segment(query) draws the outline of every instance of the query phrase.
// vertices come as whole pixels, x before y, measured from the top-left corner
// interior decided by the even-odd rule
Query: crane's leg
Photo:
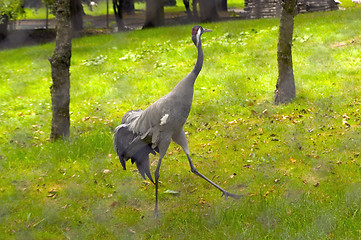
[[[162,137],[158,145],[159,153],[159,158],[155,172],[155,215],[157,218],[159,214],[158,211],[158,189],[160,173],[159,174],[160,170],[161,162],[163,158],[165,155],[170,143],[171,139],[171,137],[164,137],[163,139]]]
[[[159,214],[158,211],[158,190],[159,178],[160,174],[159,174],[162,158],[165,156],[160,156],[158,162],[157,167],[155,173],[155,211],[154,209],[155,213],[155,215],[157,218]]]
[[[215,183],[206,177],[202,174],[198,172],[198,171],[194,166],[191,159],[189,151],[188,145],[184,131],[182,129],[182,131],[177,134],[178,135],[173,136],[173,141],[175,142],[182,147],[188,159],[190,166],[192,172],[198,176],[202,178],[211,184],[222,192],[222,196],[225,196],[226,200],[229,196],[230,197],[237,199],[241,197],[243,195],[239,195],[231,193],[225,190]]]

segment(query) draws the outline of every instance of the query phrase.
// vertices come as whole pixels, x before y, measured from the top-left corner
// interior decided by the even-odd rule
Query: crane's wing
[[[125,151],[129,145],[136,137],[130,130],[129,132],[128,126],[125,124],[121,124],[115,129],[114,138],[114,146],[118,155],[121,164],[124,170],[126,170],[126,161],[132,156],[127,156],[125,155]]]
[[[136,110],[132,110],[125,113],[122,119],[122,124],[129,124],[133,122],[137,119],[138,119],[140,115],[141,115],[143,111],[140,109]]]
[[[162,130],[161,120],[164,116],[163,111],[164,109],[161,108],[164,97],[163,97],[151,105],[140,114],[138,118],[131,122],[129,125],[130,130],[137,134],[141,138],[137,140],[142,140],[148,144],[151,144],[152,148],[154,149],[158,146],[160,138],[161,128]]]
[[[150,172],[149,159],[149,153],[155,154],[156,153],[151,146],[152,145],[146,142],[147,141],[141,139],[139,135],[130,130],[129,125],[139,117],[143,110],[137,110],[135,111],[130,111],[125,114],[122,120],[122,124],[118,126],[115,130],[114,139],[114,145],[116,149],[119,159],[124,170],[126,169],[126,160],[131,159],[132,163],[136,163],[137,168],[144,179],[145,179],[145,175],[154,183]]]
[[[155,151],[150,147],[152,146],[147,145],[140,150],[135,153],[131,158],[133,163],[135,162],[138,169],[138,170],[144,179],[146,179],[145,176],[146,174],[150,181],[154,183],[150,171],[150,166],[149,155],[150,153],[155,154]]]

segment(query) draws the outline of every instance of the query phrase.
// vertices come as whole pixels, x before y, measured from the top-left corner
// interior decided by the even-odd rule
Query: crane
[[[123,116],[121,124],[116,127],[114,137],[114,145],[123,169],[126,170],[126,161],[130,159],[132,163],[135,163],[140,173],[144,179],[148,178],[155,186],[155,214],[158,215],[158,188],[160,173],[159,175],[162,160],[170,144],[171,140],[182,147],[189,161],[191,172],[204,179],[222,192],[222,196],[238,199],[241,195],[234,194],[227,191],[197,171],[191,159],[190,153],[185,133],[183,127],[187,119],[191,109],[195,81],[201,70],[204,58],[201,41],[201,35],[205,32],[213,31],[199,26],[192,27],[192,40],[198,51],[197,61],[192,71],[175,86],[172,91],[155,102],[144,110],[133,110],[129,111]],[[159,152],[159,158],[154,175],[155,181],[154,181],[150,172],[149,153],[154,155]]]

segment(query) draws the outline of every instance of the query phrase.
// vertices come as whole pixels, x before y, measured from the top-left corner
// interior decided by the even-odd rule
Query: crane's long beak
[[[204,29],[206,28],[202,29],[205,31],[203,32],[212,32],[214,30],[208,29]]]

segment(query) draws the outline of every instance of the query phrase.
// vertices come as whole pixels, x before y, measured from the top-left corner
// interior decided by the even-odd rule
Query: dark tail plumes
[[[130,111],[125,114],[122,120],[122,124],[115,129],[114,140],[114,145],[116,149],[121,164],[124,170],[126,169],[126,161],[130,158],[132,163],[135,163],[141,175],[145,179],[145,175],[154,183],[150,172],[149,155],[150,153],[155,154],[157,153],[152,149],[151,145],[140,139],[138,135],[129,130],[129,125],[139,117],[143,110],[137,110],[135,111]]]

